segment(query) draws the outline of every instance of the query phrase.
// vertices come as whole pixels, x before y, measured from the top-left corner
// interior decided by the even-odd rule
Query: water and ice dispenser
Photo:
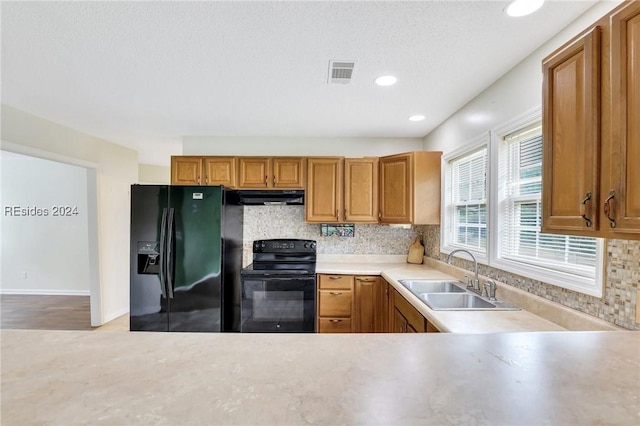
[[[137,261],[138,259],[138,274],[160,274],[160,263],[159,242],[138,242]]]

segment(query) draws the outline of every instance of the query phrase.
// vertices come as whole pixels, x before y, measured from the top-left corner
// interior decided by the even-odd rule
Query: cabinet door
[[[281,158],[272,158],[272,169],[273,173],[271,182],[270,183],[273,188],[286,189],[304,189],[305,177],[305,159],[301,157],[281,157]]]
[[[407,321],[402,314],[398,309],[394,309],[393,329],[392,332],[397,333],[407,333],[408,331],[408,325]]]
[[[387,223],[403,223],[407,224],[412,222],[412,208],[413,202],[412,195],[413,191],[412,182],[412,167],[411,154],[403,154],[380,158],[380,209],[379,216],[380,222]]]
[[[379,278],[375,276],[357,276],[355,279],[355,303],[356,307],[355,318],[355,332],[370,333],[376,332],[376,316],[377,312],[376,308],[379,295],[379,286],[380,288]]]
[[[319,299],[318,303],[319,309],[319,317],[336,317],[351,318],[352,310],[352,304],[353,300],[351,291],[335,290],[319,290]]]
[[[362,159],[345,159],[344,191],[345,205],[344,217],[347,222],[361,222],[378,223],[378,158],[364,158]]]
[[[202,165],[202,157],[177,156],[171,156],[171,185],[201,185]]]
[[[269,177],[271,173],[270,168],[270,159],[267,157],[239,157],[238,165],[239,169],[239,177],[238,188],[248,189],[250,188],[259,189],[269,187]]]
[[[348,318],[318,318],[318,333],[348,333],[352,332],[352,320]]]
[[[388,328],[389,318],[388,311],[389,287],[388,289],[389,284],[383,279],[379,278],[378,288],[376,297],[375,316],[375,332],[382,333],[389,332],[389,326]]]
[[[570,44],[548,57],[543,63],[543,178],[542,201],[542,232],[565,233],[569,231],[579,231],[583,236],[598,231],[600,125],[600,28],[596,26]]]
[[[343,183],[342,176],[343,158],[309,158],[307,165],[307,178],[305,208],[307,222],[339,222],[341,217],[340,213],[342,206],[342,189]]]
[[[403,317],[405,318],[407,323],[413,328],[415,332],[425,332],[426,330],[425,319],[420,312],[409,303],[400,293],[396,292],[395,294],[394,301],[395,309],[400,312]]]
[[[234,157],[204,157],[204,185],[223,185],[232,188],[236,187],[236,162],[238,160]]]
[[[631,2],[611,16],[611,80],[612,84],[611,95],[611,136],[609,140],[610,148],[610,162],[607,179],[609,184],[605,187],[602,195],[605,200],[602,228],[608,228],[611,233],[631,233],[640,234],[640,168],[638,164],[640,157],[640,2]],[[624,238],[624,235],[618,235],[617,238]]]

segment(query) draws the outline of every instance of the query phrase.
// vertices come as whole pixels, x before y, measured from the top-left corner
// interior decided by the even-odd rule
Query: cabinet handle
[[[337,323],[342,322],[342,320],[340,319],[331,319],[330,322]]]
[[[364,282],[374,282],[374,280],[373,279],[363,278],[356,278],[357,281]]]
[[[265,181],[264,179],[265,185],[266,186],[268,186],[268,177],[269,176],[265,175]]]
[[[343,278],[339,276],[330,276],[329,279],[332,280],[337,280]]]
[[[612,190],[607,198],[604,203],[604,213],[609,221],[610,221],[610,225],[611,229],[616,227],[616,222],[615,218],[611,217],[612,209],[611,203],[609,202],[615,198],[615,192],[616,191]]]
[[[336,216],[335,214],[337,221],[339,218],[339,209],[336,209]]]
[[[331,292],[328,294],[333,295],[341,295],[344,293],[340,292]]]
[[[273,186],[276,186],[277,181],[276,183],[276,178],[277,177],[273,176]]]
[[[381,219],[382,215],[381,211],[379,211],[378,214],[378,218]]]
[[[208,182],[208,176],[205,176],[205,184],[209,183]]]
[[[587,192],[585,198],[582,200],[580,208],[581,217],[585,220],[586,224],[587,227],[591,227],[592,223],[591,219],[590,218],[586,216],[587,202],[591,200],[592,196],[591,192]]]

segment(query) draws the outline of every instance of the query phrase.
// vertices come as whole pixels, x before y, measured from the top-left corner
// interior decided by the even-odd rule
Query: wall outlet
[[[23,279],[27,279],[27,272],[25,271],[21,273],[22,280]]]

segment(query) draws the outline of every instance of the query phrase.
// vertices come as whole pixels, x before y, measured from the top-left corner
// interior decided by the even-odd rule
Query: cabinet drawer
[[[408,324],[415,329],[416,332],[426,332],[425,319],[420,312],[411,305],[403,296],[398,293],[395,293],[394,302],[396,309],[400,311],[402,315],[406,318]]]
[[[352,309],[352,291],[328,290],[319,290],[319,317],[344,317],[348,318],[351,317]]]
[[[318,321],[318,329],[320,333],[349,333],[352,331],[351,326],[352,328],[351,318],[320,318]]]
[[[333,289],[352,290],[354,282],[354,277],[347,275],[319,275],[319,289]]]

